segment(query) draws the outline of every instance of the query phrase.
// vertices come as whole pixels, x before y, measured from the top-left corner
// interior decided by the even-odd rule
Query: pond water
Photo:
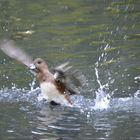
[[[140,45],[140,1],[136,0],[121,1],[117,0],[76,0],[63,0],[59,1],[55,0],[42,0],[38,1],[28,0],[2,0],[0,3],[0,38],[9,38],[15,40],[18,46],[23,49],[34,58],[41,57],[45,59],[51,68],[64,62],[69,61],[74,68],[80,70],[86,78],[86,84],[81,91],[80,95],[71,97],[75,107],[58,106],[54,107],[50,106],[46,101],[38,101],[38,95],[41,93],[37,82],[27,68],[18,62],[12,59],[0,52],[0,140],[18,140],[22,139],[35,140],[119,140],[136,140],[140,139]]]

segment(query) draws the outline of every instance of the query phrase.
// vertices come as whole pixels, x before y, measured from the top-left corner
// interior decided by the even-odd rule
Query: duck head
[[[45,61],[41,58],[37,58],[33,61],[32,65],[31,63],[29,67],[31,71],[32,72],[37,75],[37,74],[41,72],[48,71],[48,67]]]

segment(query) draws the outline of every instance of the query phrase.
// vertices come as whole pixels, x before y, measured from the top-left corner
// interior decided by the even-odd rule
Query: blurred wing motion
[[[18,61],[22,63],[28,67],[29,67],[32,62],[32,58],[21,49],[16,46],[14,42],[15,41],[9,40],[3,39],[5,40],[0,40],[0,49],[6,54],[10,57],[17,60]]]
[[[67,63],[62,64],[59,66],[54,68],[53,71],[55,80],[59,82],[64,85],[65,85],[66,89],[71,93],[69,94],[75,94],[79,93],[79,88],[83,86],[84,85],[86,80],[84,76],[85,75],[83,75],[78,71],[74,70],[76,71],[72,70],[72,66],[69,66],[69,62],[65,62]]]

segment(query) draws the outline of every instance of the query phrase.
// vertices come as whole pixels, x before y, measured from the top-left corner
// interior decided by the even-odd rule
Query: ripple
[[[48,125],[49,129],[50,128],[61,130],[72,131],[80,131],[80,128],[69,128],[68,126],[66,127],[54,125]]]
[[[31,131],[32,134],[40,135],[44,135],[44,133],[35,131]]]

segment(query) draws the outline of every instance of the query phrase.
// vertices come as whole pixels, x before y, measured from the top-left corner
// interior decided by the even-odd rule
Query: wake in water
[[[109,93],[106,93],[105,88],[107,88],[108,84],[102,85],[99,77],[98,70],[99,69],[95,68],[95,71],[97,82],[99,85],[99,87],[97,91],[96,92],[96,98],[94,99],[88,99],[81,95],[76,95],[72,97],[72,100],[74,104],[74,107],[78,108],[82,111],[80,112],[99,110],[105,110],[113,107],[114,108],[122,108],[126,107],[128,109],[129,106],[133,104],[132,103],[134,100],[136,104],[136,101],[139,107],[140,103],[140,90],[136,90],[138,91],[134,94],[134,97],[120,98],[112,99]],[[24,102],[28,102],[32,104],[37,106],[45,104],[46,106],[46,101],[45,101],[42,99],[38,99],[40,95],[40,89],[39,87],[35,88],[34,89],[35,81],[34,79],[31,85],[31,90],[19,89],[18,90],[15,86],[11,89],[6,89],[0,90],[0,101],[1,103],[5,103]]]
[[[128,109],[133,103],[133,102],[139,106],[140,106],[140,90],[137,90],[135,94],[134,93],[134,97],[118,98],[111,99],[110,95],[105,92],[103,86],[101,86],[96,93],[96,98],[94,99],[88,99],[81,95],[78,95],[72,96],[72,100],[74,104],[74,108],[79,108],[82,112],[87,111],[104,110],[111,108],[117,108],[121,109],[125,107],[126,108]],[[37,88],[31,90],[31,91],[23,89],[18,89],[14,87],[13,89],[6,89],[0,90],[0,103],[9,103],[22,102],[26,102],[31,103],[31,104],[36,106],[43,105],[43,106],[46,105],[47,102],[44,100],[43,99],[39,101],[38,98],[40,94],[40,88],[37,87]],[[96,72],[98,73],[97,70]]]

